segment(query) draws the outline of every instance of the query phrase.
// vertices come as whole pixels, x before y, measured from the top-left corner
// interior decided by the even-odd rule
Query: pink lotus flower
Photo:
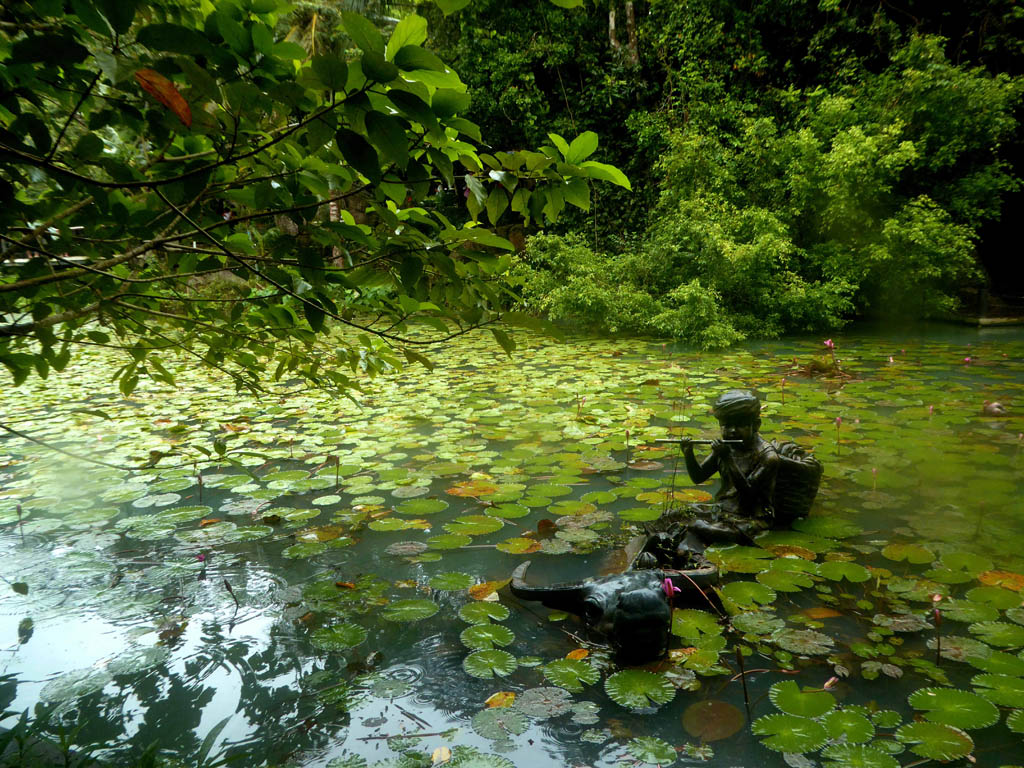
[[[836,418],[835,416],[835,424],[838,430],[842,422],[842,420],[841,416],[837,416]]]
[[[674,593],[680,593],[681,589],[675,586],[671,579],[667,577],[663,581],[662,586],[663,590],[669,599],[673,597]]]
[[[969,365],[971,362],[971,357],[968,356],[963,358],[963,363]]]
[[[824,346],[830,350],[834,349],[835,345],[832,339],[828,339],[823,342]]]

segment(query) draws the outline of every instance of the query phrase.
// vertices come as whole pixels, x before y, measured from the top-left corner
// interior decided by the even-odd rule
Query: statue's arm
[[[723,464],[728,466],[722,470],[728,472],[740,497],[742,506],[746,509],[763,509],[770,504],[774,494],[774,487],[781,460],[776,452],[772,450],[765,453],[754,469],[746,475],[739,470],[731,456]]]
[[[687,471],[692,482],[696,484],[702,483],[711,477],[715,472],[719,471],[719,462],[717,457],[713,454],[709,455],[703,462],[698,462],[695,456],[692,444],[685,440],[682,445]]]

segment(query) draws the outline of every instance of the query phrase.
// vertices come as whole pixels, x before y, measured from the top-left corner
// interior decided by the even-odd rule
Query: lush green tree
[[[171,380],[160,356],[172,349],[231,375],[239,386],[257,388],[264,377],[295,377],[341,389],[352,386],[352,372],[391,370],[407,360],[429,363],[420,350],[498,319],[510,243],[489,228],[505,215],[552,222],[567,204],[586,207],[593,179],[629,187],[621,171],[589,159],[597,146],[596,134],[584,132],[569,142],[554,133],[540,150],[495,151],[483,144],[478,126],[461,116],[471,102],[460,76],[426,48],[427,21],[413,13],[400,19],[386,39],[365,16],[341,9],[340,22],[353,48],[310,53],[288,39],[287,6],[275,0],[163,1],[143,4],[134,0],[46,0],[5,4],[0,21],[0,360],[16,382],[64,368],[80,344],[124,349],[126,363],[112,375],[127,394],[142,376]],[[466,205],[457,219],[439,211],[438,189],[454,189]],[[513,344],[502,328],[491,326],[506,350]],[[331,202],[340,206],[334,221],[324,211]]]

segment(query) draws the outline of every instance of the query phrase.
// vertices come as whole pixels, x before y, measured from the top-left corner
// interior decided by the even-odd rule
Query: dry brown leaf
[[[141,87],[177,116],[185,126],[190,127],[192,123],[192,117],[189,105],[179,92],[173,82],[155,70],[149,69],[140,69],[135,74],[135,78]]]
[[[486,600],[499,589],[510,583],[511,579],[506,579],[499,581],[489,581],[480,583],[470,587],[468,591],[470,596],[476,600]]]
[[[223,520],[220,518],[209,518],[205,519],[202,519],[199,524],[200,528],[215,524],[220,522]]]
[[[1024,587],[1024,575],[1002,570],[991,570],[979,574],[978,580],[987,585],[1001,587],[1015,591],[1021,591]]]
[[[589,655],[589,650],[580,648],[570,651],[566,656],[566,658],[574,660],[581,660],[587,658]]]

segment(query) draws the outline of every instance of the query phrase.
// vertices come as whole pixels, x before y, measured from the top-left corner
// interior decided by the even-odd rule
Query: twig
[[[393,738],[424,738],[438,736],[443,736],[446,732],[420,732],[416,733],[406,733],[358,737],[358,740],[366,741],[373,740],[385,740]]]

